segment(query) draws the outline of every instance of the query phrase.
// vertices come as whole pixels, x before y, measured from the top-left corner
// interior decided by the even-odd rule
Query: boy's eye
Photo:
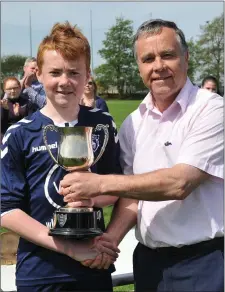
[[[50,74],[54,76],[56,76],[60,74],[60,72],[56,71],[51,71]]]

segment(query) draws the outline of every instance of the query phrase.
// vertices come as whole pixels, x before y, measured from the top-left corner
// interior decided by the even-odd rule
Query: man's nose
[[[154,61],[153,67],[155,71],[162,71],[164,68],[164,63],[162,59],[160,58],[156,58]]]

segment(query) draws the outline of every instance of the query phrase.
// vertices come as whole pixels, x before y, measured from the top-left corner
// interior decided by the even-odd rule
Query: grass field
[[[141,101],[139,100],[107,100],[107,104],[110,112],[113,117],[118,129],[119,129],[122,123],[127,116],[133,111],[137,108]]]

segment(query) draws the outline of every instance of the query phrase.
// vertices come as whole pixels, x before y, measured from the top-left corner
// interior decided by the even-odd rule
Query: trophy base
[[[91,228],[87,229],[80,229],[62,228],[56,228],[54,229],[50,229],[49,233],[47,233],[51,236],[59,236],[70,239],[72,238],[75,239],[87,239],[101,235],[103,232],[99,229],[98,228],[96,229]]]

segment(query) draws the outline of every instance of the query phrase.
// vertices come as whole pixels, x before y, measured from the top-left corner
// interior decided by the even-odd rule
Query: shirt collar
[[[182,88],[175,101],[179,104],[183,113],[184,113],[187,107],[189,101],[190,95],[191,92],[193,88],[193,84],[191,82],[189,78],[187,78],[187,80],[183,88]]]
[[[185,112],[189,100],[190,94],[193,88],[193,84],[191,82],[189,78],[188,77],[184,86],[181,90],[177,97],[176,96],[175,102],[179,104],[183,113]],[[148,110],[152,111],[154,108],[155,107],[153,102],[151,93],[149,92],[139,106],[139,108],[141,115],[145,115],[143,114]]]

